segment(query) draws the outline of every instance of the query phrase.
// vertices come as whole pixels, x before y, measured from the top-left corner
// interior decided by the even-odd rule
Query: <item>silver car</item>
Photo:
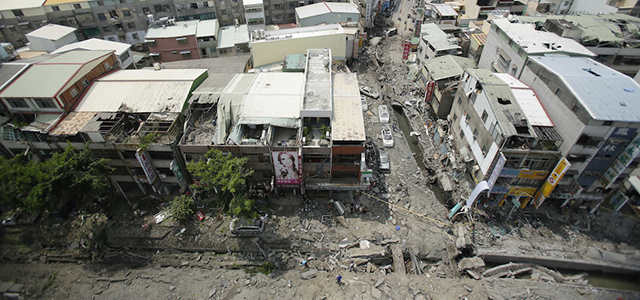
[[[389,117],[390,119],[389,111],[386,105],[380,105],[378,108],[379,118],[381,123],[389,123]]]
[[[379,166],[380,171],[387,172],[390,170],[390,163],[389,156],[386,150],[385,149],[381,149],[379,153],[379,157],[380,161]]]
[[[382,134],[383,146],[386,147],[393,147],[394,145],[393,137],[391,131],[388,127],[384,127],[381,132]]]

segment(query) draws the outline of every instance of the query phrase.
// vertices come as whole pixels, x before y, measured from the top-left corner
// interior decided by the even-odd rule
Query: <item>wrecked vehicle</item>
[[[381,123],[389,123],[389,117],[390,119],[389,111],[386,105],[380,105],[378,108],[379,118]]]
[[[379,160],[380,158],[379,166],[379,170],[383,172],[387,172],[390,171],[390,163],[389,156],[386,150],[387,149],[381,149],[379,153]]]
[[[234,218],[230,223],[229,228],[232,234],[244,236],[249,235],[256,235],[261,233],[264,229],[264,220],[260,219],[255,219],[249,220],[242,218]]]
[[[366,97],[361,95],[360,98],[361,103],[362,107],[363,112],[368,110],[368,103],[366,99]]]
[[[391,131],[388,127],[384,127],[381,132],[382,134],[383,146],[389,148],[394,146],[394,144],[393,137]]]
[[[360,87],[360,93],[372,98],[375,99],[379,98],[379,93],[378,93],[371,88],[366,86],[362,86],[364,87]]]

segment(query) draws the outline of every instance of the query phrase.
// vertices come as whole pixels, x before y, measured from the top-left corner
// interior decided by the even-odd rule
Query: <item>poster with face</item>
[[[296,152],[272,152],[276,178],[276,183],[279,185],[296,185],[300,184],[300,181],[298,156]]]

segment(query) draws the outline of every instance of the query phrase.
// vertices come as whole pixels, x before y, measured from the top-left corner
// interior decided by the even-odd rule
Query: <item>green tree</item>
[[[172,200],[170,208],[171,218],[179,222],[185,221],[191,218],[193,214],[193,203],[194,199],[190,197],[185,195],[181,195],[176,197]]]
[[[36,213],[55,208],[62,203],[68,200],[81,200],[87,196],[103,195],[108,189],[109,183],[107,175],[114,170],[107,165],[108,159],[96,159],[88,148],[78,152],[69,144],[63,153],[55,153],[50,160],[38,163],[28,162],[25,157],[20,155],[9,160],[0,159],[0,195],[2,204],[8,204],[14,207],[22,207],[31,212]]]
[[[248,157],[235,157],[230,154],[225,156],[220,150],[212,149],[205,154],[207,160],[203,160],[196,162],[187,163],[187,170],[195,177],[200,179],[199,184],[192,185],[192,188],[198,192],[203,192],[210,195],[214,192],[219,192],[222,206],[229,205],[229,214],[236,216],[245,216],[250,217],[255,215],[254,201],[247,198],[245,182],[247,177],[251,176],[254,172],[254,170],[243,167],[248,160]]]

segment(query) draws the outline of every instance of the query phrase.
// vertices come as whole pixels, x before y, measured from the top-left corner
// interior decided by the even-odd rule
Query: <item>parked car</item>
[[[390,37],[396,35],[398,31],[397,28],[392,28],[385,30],[384,33],[386,37]]]
[[[379,152],[379,170],[384,172],[388,172],[390,169],[390,163],[389,156],[386,150],[385,149],[381,149]]]
[[[380,105],[378,108],[379,118],[381,123],[389,123],[390,116],[389,113],[388,109],[386,105]]]
[[[393,137],[391,131],[388,127],[384,127],[381,132],[382,134],[383,146],[386,147],[393,147],[394,145]]]
[[[264,226],[264,221],[261,219],[257,219],[249,220],[241,218],[236,218],[231,221],[229,228],[232,233],[238,235],[256,235],[262,233]]]
[[[363,112],[368,110],[368,103],[365,96],[361,95],[360,98],[361,103],[362,107]]]
[[[364,87],[360,87],[360,91],[362,95],[363,94],[367,96],[375,99],[379,98],[379,94],[371,88],[370,87],[362,86]]]

